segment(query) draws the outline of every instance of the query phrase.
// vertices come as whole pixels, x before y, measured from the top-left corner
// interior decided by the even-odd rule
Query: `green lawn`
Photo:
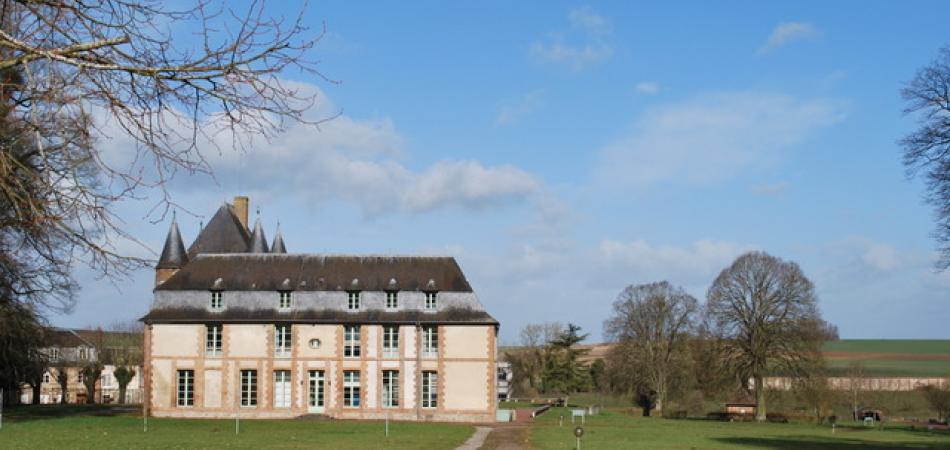
[[[882,431],[857,427],[840,427],[833,435],[831,428],[807,424],[777,424],[737,423],[696,420],[673,420],[658,418],[636,418],[615,410],[588,419],[581,449],[753,449],[824,450],[858,448],[874,450],[895,449],[950,449],[950,435],[896,428]],[[573,449],[575,444],[569,412],[565,409],[557,408],[537,418],[530,434],[530,441],[536,450],[555,449]],[[558,416],[564,414],[565,426],[558,427]]]
[[[68,448],[109,449],[154,448],[269,448],[280,449],[303,448],[352,449],[386,448],[391,449],[452,449],[464,442],[473,433],[473,427],[466,425],[426,423],[390,423],[390,438],[385,438],[383,422],[282,420],[241,420],[240,435],[235,435],[234,420],[201,420],[149,419],[149,432],[143,432],[142,418],[133,416],[98,417],[86,416],[61,418],[5,420],[0,431],[0,448]]]
[[[828,341],[823,346],[823,351],[867,353],[899,353],[922,354],[935,354],[950,355],[950,340],[933,340],[899,339],[878,340],[872,339],[845,339],[836,341]]]

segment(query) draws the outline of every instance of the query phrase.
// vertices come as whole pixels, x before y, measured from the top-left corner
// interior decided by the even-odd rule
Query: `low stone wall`
[[[941,386],[950,385],[950,381],[946,378],[928,377],[875,377],[861,378],[839,377],[827,377],[829,387],[834,390],[851,390],[852,383],[858,383],[859,389],[866,391],[912,391],[927,386]],[[793,388],[795,378],[789,377],[767,377],[765,381],[766,388],[778,390],[789,390]]]

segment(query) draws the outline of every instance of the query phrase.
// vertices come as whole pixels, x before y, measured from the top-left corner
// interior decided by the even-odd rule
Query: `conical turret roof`
[[[282,235],[278,227],[271,249],[271,253],[285,254],[287,252]]]
[[[188,257],[184,247],[183,243],[177,223],[174,216],[163,249],[156,267],[158,269],[178,269],[184,266],[188,261]]]
[[[248,250],[249,253],[268,253],[269,251],[267,242],[262,227],[260,218],[257,217]]]

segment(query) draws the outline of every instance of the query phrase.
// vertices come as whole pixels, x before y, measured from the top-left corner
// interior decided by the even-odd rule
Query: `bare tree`
[[[860,361],[849,364],[847,372],[848,386],[847,393],[848,393],[852,411],[852,419],[857,421],[859,410],[864,392],[867,391],[868,376],[868,372],[862,362]]]
[[[950,266],[950,46],[940,50],[936,59],[929,65],[919,70],[913,79],[906,83],[901,93],[906,102],[905,114],[916,114],[918,121],[918,128],[904,137],[900,142],[903,149],[903,161],[909,176],[923,174],[927,187],[927,200],[934,206],[937,225],[934,233],[941,256],[936,265],[943,271]]]
[[[950,379],[945,379],[941,385],[928,385],[922,388],[921,391],[933,410],[938,414],[938,420],[946,422],[950,421]]]
[[[207,143],[220,152],[230,147],[245,150],[253,137],[268,139],[292,123],[314,123],[303,116],[316,97],[281,77],[291,69],[323,77],[306,54],[323,33],[310,37],[299,16],[290,19],[267,17],[263,1],[252,1],[244,11],[231,10],[226,2],[202,0],[183,10],[172,10],[159,0],[103,0],[95,2],[0,0],[0,281],[16,293],[17,300],[62,310],[71,307],[75,285],[70,274],[74,264],[81,261],[105,276],[120,274],[149,262],[119,252],[117,241],[134,241],[113,211],[114,203],[158,189],[162,195],[152,212],[162,218],[173,204],[165,185],[177,173],[212,172],[200,148]],[[97,140],[125,136],[136,144],[119,159],[103,154]]]
[[[782,373],[791,376],[804,376],[820,357],[819,349],[822,341],[821,327],[824,323],[817,309],[817,300],[812,282],[805,277],[798,265],[761,252],[750,252],[741,256],[719,274],[708,291],[706,313],[715,336],[720,340],[723,360],[734,373],[753,378],[756,403],[756,421],[766,421],[765,375]]]
[[[698,306],[697,300],[682,289],[663,282],[629,286],[622,291],[613,305],[613,313],[605,323],[605,335],[618,344],[610,354],[613,365],[624,367],[630,386],[655,392],[655,409],[661,414],[672,389],[682,383],[687,377],[690,362],[689,339],[694,330]]]
[[[525,325],[520,332],[519,347],[506,351],[505,357],[512,365],[518,395],[534,395],[542,389],[542,375],[547,354],[545,350],[548,343],[556,339],[565,328],[560,322],[545,322],[545,323]]]

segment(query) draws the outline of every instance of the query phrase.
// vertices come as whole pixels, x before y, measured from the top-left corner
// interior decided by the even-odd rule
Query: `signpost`
[[[574,430],[574,434],[576,438],[576,450],[580,450],[581,448],[581,438],[584,434],[584,430],[582,426],[577,426]]]

